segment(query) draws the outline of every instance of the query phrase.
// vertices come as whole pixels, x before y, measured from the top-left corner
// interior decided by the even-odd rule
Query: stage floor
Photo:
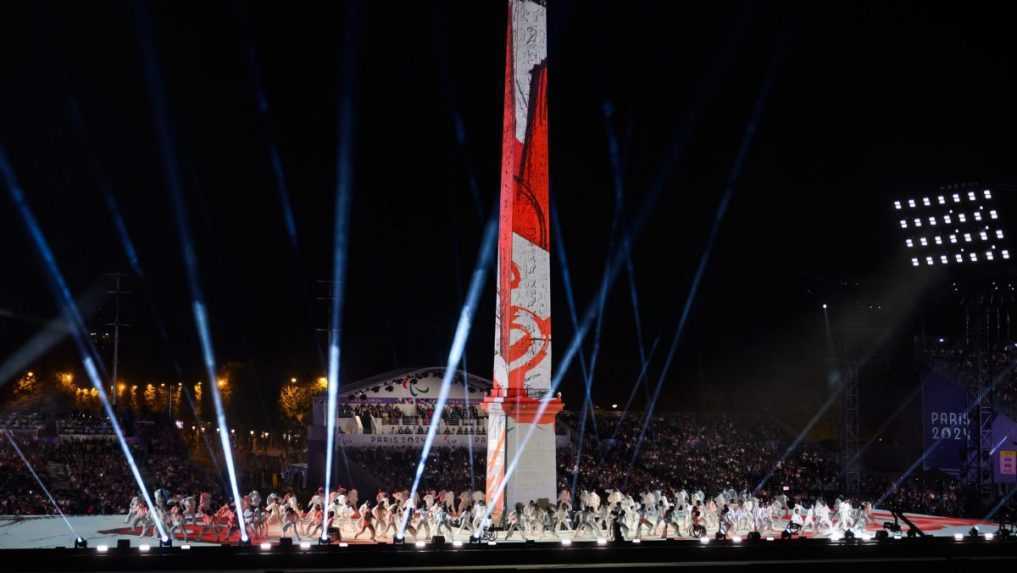
[[[64,521],[58,516],[0,516],[0,549],[18,549],[68,547],[73,545],[74,536]],[[127,539],[134,545],[147,544],[158,546],[158,539],[150,536],[141,537],[137,531],[132,532],[124,522],[124,515],[108,515],[104,516],[68,516],[68,521],[78,535],[86,539],[91,547],[102,545],[115,546],[118,539]],[[995,531],[995,524],[982,520],[911,514],[905,515],[926,533],[933,536],[950,537],[957,533],[965,534],[974,526],[985,532]],[[221,543],[209,535],[197,540],[193,534],[185,541],[184,536],[178,532],[174,544],[188,543],[195,546],[217,545]],[[893,521],[889,512],[876,510],[868,529],[873,532],[881,528],[883,521]],[[342,532],[344,541],[350,544],[368,544],[373,543],[363,537],[358,540],[353,539],[356,530],[345,526]],[[264,541],[276,542],[281,535],[278,525],[271,525],[266,539],[251,539],[255,544]],[[391,537],[378,535],[377,543],[391,543]],[[536,541],[555,541],[560,539],[549,534]],[[234,532],[233,537],[222,542],[233,544],[238,543],[238,534]],[[468,533],[464,531],[457,536],[457,540],[468,541]],[[507,542],[511,543],[524,541],[517,533]],[[806,533],[807,537],[825,538],[829,535]],[[592,536],[584,534],[575,540],[594,540]],[[504,533],[498,533],[498,543],[505,543]],[[562,538],[572,538],[571,533],[563,533]],[[407,541],[413,541],[412,536],[408,536]],[[655,539],[651,535],[643,539]],[[776,537],[780,532],[772,532]]]

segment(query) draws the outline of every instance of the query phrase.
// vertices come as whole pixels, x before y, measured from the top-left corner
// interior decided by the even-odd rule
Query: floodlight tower
[[[536,416],[551,383],[551,327],[548,177],[548,122],[547,11],[546,0],[508,0],[502,150],[493,388],[481,405],[488,414],[486,494],[493,518],[499,519],[505,506],[544,498],[554,502],[556,485],[556,457],[555,418],[563,405],[557,397],[550,400],[540,416]],[[506,485],[506,463],[518,456],[518,462]],[[533,425],[537,426],[524,451],[520,451],[524,439]]]
[[[1002,223],[1004,214],[1012,210],[1014,197],[1012,188],[974,183],[961,183],[940,187],[937,192],[896,198],[892,205],[911,266],[947,272],[953,281],[952,290],[961,300],[964,346],[975,355],[976,381],[969,389],[969,401],[980,395],[976,418],[977,430],[969,434],[969,452],[966,472],[969,483],[977,486],[983,498],[991,497],[993,485],[992,427],[995,411],[993,379],[1000,373],[988,355],[1000,345],[1009,343],[1010,314],[1017,306],[1013,289],[1015,274],[1009,243],[1011,229]]]

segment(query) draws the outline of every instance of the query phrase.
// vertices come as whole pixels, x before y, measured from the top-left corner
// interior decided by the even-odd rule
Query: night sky
[[[834,299],[833,322],[853,324],[869,303],[894,310],[873,320],[906,340],[917,287],[910,269],[901,266],[888,206],[901,189],[928,189],[963,181],[1012,182],[1015,85],[1010,76],[1013,53],[1007,19],[982,8],[924,3],[740,3],[588,2],[550,1],[551,179],[580,312],[591,302],[603,271],[614,207],[608,138],[613,133],[622,152],[625,207],[620,220],[626,226],[662,176],[662,192],[632,251],[645,346],[662,337],[650,371],[654,384],[763,83],[772,71],[773,84],[663,393],[661,408],[733,407],[750,403],[802,416],[825,396],[827,359],[821,303]],[[355,102],[354,179],[342,374],[346,382],[395,367],[443,365],[486,217],[498,191],[505,18],[503,2],[378,2],[351,13],[341,4],[158,2],[148,5],[177,153],[219,363],[244,370],[258,399],[268,404],[282,381],[324,374],[323,334],[328,308],[314,282],[331,278],[339,99],[348,95]],[[79,3],[11,2],[0,7],[4,61],[0,138],[71,288],[77,296],[103,283],[104,272],[128,272],[121,372],[130,381],[194,381],[205,378],[148,90],[136,8],[125,2]],[[5,256],[0,289],[0,354],[9,355],[59,311],[21,220],[5,192],[0,200],[0,245]],[[627,279],[622,273],[608,299],[593,399],[601,405],[624,399],[641,367]],[[470,371],[491,377],[494,289],[490,278],[466,353]],[[556,257],[552,267],[556,360],[573,334]],[[107,187],[118,204],[144,273],[134,277],[104,198]],[[295,220],[296,245],[290,239],[270,156],[277,147]],[[26,366],[47,370],[76,366],[76,351],[66,342]],[[564,385],[566,404],[578,407],[579,371],[573,367]],[[112,319],[107,300],[89,316],[94,330]],[[346,50],[356,50],[354,70],[341,65]],[[454,116],[461,117],[466,145],[457,142]],[[345,72],[354,78],[352,94],[339,89]]]

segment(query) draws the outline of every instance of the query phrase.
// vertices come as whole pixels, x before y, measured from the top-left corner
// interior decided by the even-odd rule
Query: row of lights
[[[975,191],[968,191],[967,195],[968,201],[977,201],[977,195]],[[943,205],[947,204],[946,196],[940,195],[935,199],[939,205]],[[932,205],[932,200],[928,197],[923,197],[921,200],[922,205],[927,207]],[[954,203],[961,203],[961,194],[955,193],[950,196]],[[914,199],[909,199],[905,202],[909,208],[916,208],[918,205]],[[983,190],[983,197],[987,200],[992,199],[992,195],[989,189]],[[897,211],[903,209],[903,203],[900,201],[894,201],[894,206]]]
[[[973,528],[966,537],[963,533],[957,533],[953,535],[955,541],[960,542],[982,538],[986,541],[993,541],[997,536],[993,533],[989,532],[981,534]],[[850,531],[846,534],[834,533],[827,539],[832,543],[855,540],[855,535]],[[272,550],[273,546],[270,542],[264,542],[259,545],[260,551],[267,552]],[[874,535],[867,533],[863,533],[857,538],[864,542],[873,541]],[[303,551],[311,550],[311,543],[307,541],[299,542],[299,548]],[[147,544],[138,545],[139,552],[146,553],[150,552],[151,546]],[[597,537],[596,546],[607,546],[608,540],[603,537]],[[573,539],[562,539],[559,544],[564,547],[569,547],[573,545]],[[107,553],[110,548],[106,545],[98,545],[95,550],[99,553]],[[708,545],[711,541],[711,537],[701,536],[698,540],[701,545]],[[730,538],[731,543],[739,544],[743,541],[743,537],[735,535]],[[419,549],[427,547],[427,541],[417,541],[413,545]],[[463,541],[456,540],[451,543],[454,548],[463,548]],[[895,540],[900,540],[904,536],[897,532],[891,537]],[[341,542],[337,545],[341,548],[347,548],[349,543]],[[190,550],[192,546],[185,544],[179,548],[183,550]],[[641,539],[637,538],[629,541],[634,544],[641,544]],[[772,536],[768,536],[764,539],[770,543],[776,539]],[[493,546],[497,545],[497,541],[488,541],[486,545]],[[758,534],[754,540],[760,541]],[[1000,538],[1005,538],[1009,535],[1001,535]],[[719,542],[726,539],[718,537]],[[885,539],[890,535],[884,535]],[[878,533],[876,538],[881,537]]]
[[[957,263],[965,263],[965,256],[961,253],[956,253],[953,260]],[[996,257],[991,250],[985,252],[984,259],[987,261],[994,261]],[[978,262],[978,255],[974,252],[968,252],[968,260],[971,262]],[[939,255],[939,263],[945,265],[950,263],[948,255]],[[935,263],[935,257],[926,255],[925,260],[927,266],[933,266]],[[1003,249],[999,255],[1004,259],[1009,259],[1010,255],[1008,250]],[[918,257],[913,257],[911,260],[913,266],[916,267],[920,266],[920,261]]]
[[[979,222],[983,221],[983,217],[981,211],[973,211],[972,216],[975,222]],[[958,213],[956,216],[958,223],[968,223],[967,216],[963,213]],[[941,217],[944,224],[953,224],[954,222],[950,214],[946,214]],[[911,222],[912,226],[919,228],[923,226],[922,218],[914,218]],[[937,226],[937,220],[935,216],[929,216],[927,219],[929,226]],[[993,209],[989,211],[989,218],[993,220],[999,219],[997,211]],[[909,227],[907,219],[900,219],[899,224],[901,228],[906,229]]]
[[[981,240],[986,241],[989,239],[988,229],[977,232]],[[947,238],[951,244],[958,244],[958,234],[950,234]],[[919,237],[918,244],[921,246],[928,246],[929,242],[927,238],[923,236]],[[965,242],[973,242],[973,235],[970,233],[963,233],[962,236]],[[943,245],[943,239],[940,235],[933,236],[933,242],[937,245]],[[1004,239],[1004,233],[1002,229],[997,229],[994,234],[997,239]],[[916,244],[913,239],[909,238],[905,241],[907,248],[913,248]]]

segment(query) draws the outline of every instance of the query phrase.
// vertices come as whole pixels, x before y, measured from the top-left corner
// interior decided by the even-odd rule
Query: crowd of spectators
[[[991,351],[977,350],[963,347],[938,339],[940,342],[933,343],[927,351],[931,367],[941,371],[969,389],[973,395],[977,393],[981,381],[995,382],[994,395],[994,408],[1013,419],[1017,419],[1017,344],[998,345]]]
[[[360,417],[365,427],[372,427],[371,433],[393,433],[403,435],[426,434],[434,413],[434,400],[419,400],[413,405],[400,406],[388,403],[344,404],[340,406],[340,417]],[[451,404],[446,406],[441,415],[442,424],[439,428],[440,434],[467,435],[473,433],[486,433],[486,415],[478,408],[472,405],[468,408],[463,405]],[[375,428],[372,420],[377,420],[385,429]],[[372,422],[368,424],[366,418],[370,418]]]
[[[134,479],[119,444],[114,440],[63,440],[57,437],[27,439],[14,437],[21,451],[66,514],[83,515],[125,513],[137,489]],[[191,463],[185,446],[173,429],[167,428],[148,436],[133,438],[130,447],[144,478],[151,488],[164,487],[178,491],[200,491],[219,492],[219,483],[210,469]],[[8,443],[0,446],[0,515],[50,514],[56,511],[17,453]],[[77,419],[74,424],[85,424],[87,420]],[[79,426],[78,431],[94,426]]]
[[[57,434],[64,435],[91,436],[113,436],[112,426],[109,421],[105,416],[99,416],[86,412],[75,412],[56,420]]]
[[[32,412],[9,412],[0,415],[0,430],[22,431],[39,430],[43,428],[44,424],[43,418],[40,414]]]

